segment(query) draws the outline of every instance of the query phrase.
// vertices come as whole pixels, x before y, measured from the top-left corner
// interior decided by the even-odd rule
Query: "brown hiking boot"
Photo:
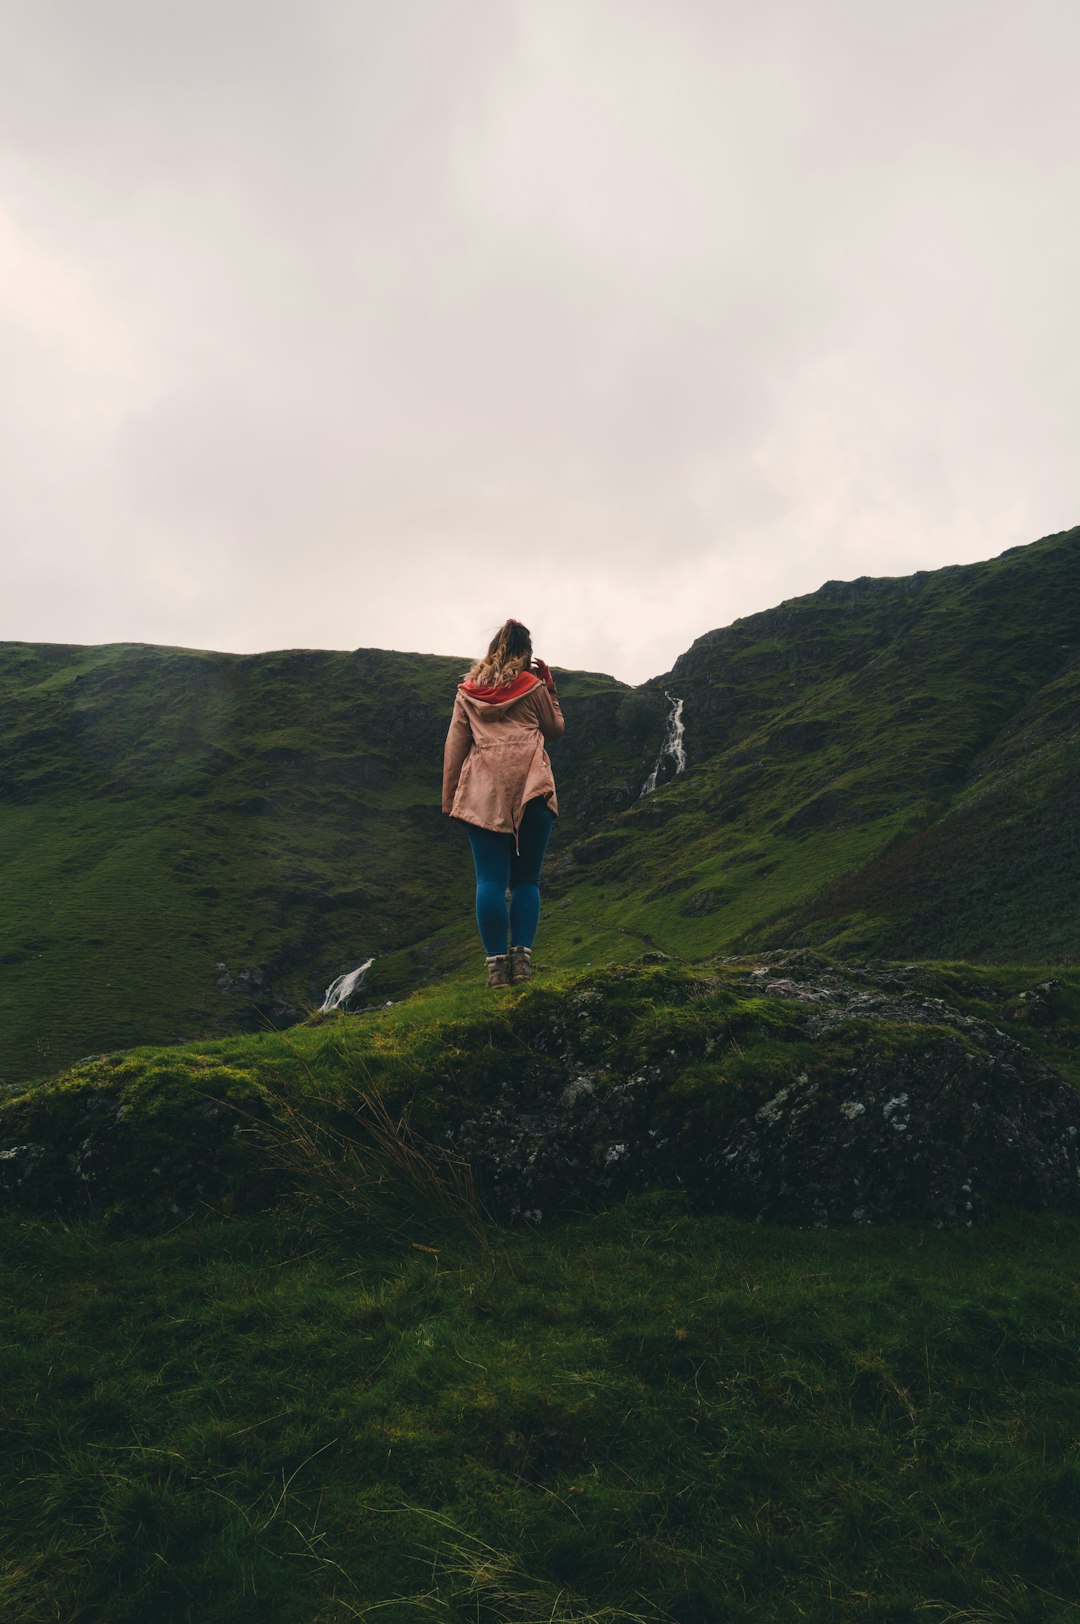
[[[507,954],[487,956],[485,960],[487,968],[487,988],[506,986],[510,984],[510,962]]]
[[[532,975],[531,956],[531,948],[522,946],[511,946],[509,958],[512,983],[518,983],[530,980]]]

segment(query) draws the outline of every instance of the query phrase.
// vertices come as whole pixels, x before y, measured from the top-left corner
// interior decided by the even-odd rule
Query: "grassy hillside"
[[[599,674],[559,673],[568,735],[553,751],[563,814],[552,845],[538,957],[555,966],[582,967],[657,948],[692,962],[717,951],[805,944],[841,953],[1070,963],[1080,957],[1080,772],[1075,719],[1080,680],[1080,529],[978,563],[899,579],[837,583],[700,638],[666,676],[632,691]],[[478,961],[466,844],[439,811],[439,770],[451,695],[465,660],[381,652],[291,652],[245,657],[133,646],[88,649],[12,644],[0,646],[0,961],[1,1083],[13,1084],[99,1050],[289,1022],[317,1004],[332,977],[374,955],[370,997],[383,1001],[440,976],[474,978]],[[683,699],[688,770],[639,794],[664,732],[664,690]]]
[[[808,1041],[786,978],[764,993],[748,965],[695,969],[656,963],[569,975],[494,996],[444,984],[381,1011],[90,1062],[0,1108],[0,1144],[36,1138],[55,1153],[45,1207],[0,1215],[4,1517],[0,1531],[0,1601],[20,1623],[305,1624],[376,1618],[400,1624],[633,1624],[919,1624],[965,1620],[1067,1621],[1080,1585],[1074,1526],[1080,1502],[1078,1217],[993,1206],[978,1227],[792,1228],[702,1210],[702,1190],[670,1181],[645,1193],[623,1180],[628,1136],[619,1082],[651,1079],[658,1122],[700,1148],[805,1067],[846,1092],[871,1025],[877,1050],[909,1062],[913,1043],[937,1043],[950,1009],[965,1032],[1000,1023],[1031,1058],[1077,1083],[1080,975],[1043,985],[1044,969],[864,974],[824,1040]],[[527,1142],[505,1152],[527,1173],[543,1122],[535,1092],[546,1081],[615,1101],[585,1164],[592,1198],[561,1218],[528,1210],[509,1225],[484,1215],[486,1194],[434,1155],[440,1124],[519,1109]],[[898,986],[918,1029],[874,1001],[875,986]],[[340,1132],[351,1104],[385,1104],[354,1123]]]
[[[688,770],[624,813],[615,815],[576,853],[586,864],[579,907],[595,927],[604,921],[691,959],[725,944],[735,950],[807,943],[836,952],[1074,961],[1080,956],[1080,756],[1076,749],[1076,698],[1080,683],[1080,529],[978,563],[904,578],[837,583],[700,639],[657,684],[684,698]]]
[[[335,1624],[366,1618],[401,1624],[632,1624],[947,1624],[955,1619],[1068,1624],[1080,1585],[1074,1525],[1080,1504],[1077,1219],[1015,1216],[981,1231],[800,1232],[684,1214],[676,1204],[648,1197],[549,1234],[496,1235],[486,1253],[454,1234],[423,1229],[397,1247],[363,1231],[313,1238],[262,1218],[183,1227],[166,1238],[112,1237],[88,1219],[67,1227],[2,1219],[6,1516],[0,1540],[0,1598],[20,1624],[109,1619],[109,1624]]]
[[[8,644],[0,647],[0,1028],[0,1083],[46,1073],[82,1054],[138,1042],[166,1041],[290,1019],[317,1005],[333,976],[374,955],[373,996],[390,997],[454,964],[472,947],[470,863],[464,838],[439,809],[442,742],[463,660],[368,651],[347,654],[303,651],[245,657],[136,646],[85,648]],[[643,760],[641,746],[604,722],[626,691],[610,679],[582,674],[564,679],[567,701],[584,724],[559,758],[571,834],[576,808],[607,809],[630,796],[623,759]],[[607,746],[586,747],[586,737],[606,734]]]
[[[1076,663],[1042,686],[1011,716],[963,782],[947,814],[825,892],[805,914],[800,939],[837,943],[853,937],[884,953],[919,955],[929,951],[987,959],[1019,958],[1033,951],[1063,961],[1076,961],[1080,908],[1080,668]]]

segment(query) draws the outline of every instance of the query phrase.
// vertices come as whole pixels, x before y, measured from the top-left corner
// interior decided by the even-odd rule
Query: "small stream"
[[[684,745],[684,725],[682,717],[684,700],[664,692],[671,708],[666,723],[665,732],[656,762],[640,793],[639,799],[652,792],[657,786],[658,777],[665,761],[669,759],[674,762],[674,775],[684,772],[686,764],[686,757]]]
[[[333,1010],[341,1006],[361,987],[367,972],[374,962],[374,958],[369,958],[362,965],[336,978],[327,989],[320,1009],[324,1012]]]

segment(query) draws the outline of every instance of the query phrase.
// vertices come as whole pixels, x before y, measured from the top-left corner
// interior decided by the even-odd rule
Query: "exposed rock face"
[[[936,1225],[971,1224],[997,1205],[1078,1210],[1080,1107],[1076,1091],[1036,1063],[1025,1076],[1006,1056],[967,1047],[957,1036],[945,1035],[911,1055],[879,1055],[868,1046],[863,1062],[825,1091],[802,1072],[702,1161],[702,1171],[714,1181],[715,1203],[722,1210],[797,1224],[825,1225],[930,1221]]]
[[[540,1222],[558,1215],[603,1207],[633,1191],[663,1183],[658,1129],[649,1126],[650,1105],[670,1074],[662,1065],[647,1065],[627,1076],[615,1077],[564,1047],[560,1065],[547,1074],[509,1079],[495,1102],[446,1132],[445,1143],[472,1163],[486,1207],[498,1220]]]
[[[536,1067],[507,1086],[497,1102],[466,1122],[451,1139],[476,1165],[487,1197],[500,1217],[538,1220],[553,1212],[596,1207],[640,1188],[681,1184],[697,1209],[805,1227],[920,1222],[941,1226],[972,1225],[1004,1207],[1080,1211],[1080,1093],[1026,1047],[990,1023],[963,1013],[942,996],[942,979],[922,968],[838,967],[810,952],[799,950],[724,961],[747,991],[788,1002],[804,1035],[823,1045],[842,1031],[841,1066],[799,1070],[764,1102],[710,1139],[694,1120],[675,1125],[663,1098],[690,1056],[674,1052],[627,1075],[612,1076],[575,1040],[572,1021],[553,1036],[561,1065],[546,1085]],[[1045,986],[1020,997],[1044,1020],[1049,1018]]]
[[[275,1024],[301,1019],[301,1011],[281,996],[274,986],[272,971],[262,967],[240,968],[234,976],[224,961],[217,961],[214,985],[219,992],[242,1000],[245,1006],[263,1011],[271,1016]]]
[[[730,899],[730,894],[719,888],[705,888],[694,891],[680,906],[678,911],[681,916],[694,918],[707,916],[725,905]]]
[[[934,977],[924,970],[878,970],[869,988],[858,969],[842,974],[807,953],[776,953],[746,978],[768,994],[801,1004],[808,1032],[820,1038],[852,1015],[909,1026],[908,1048],[883,1047],[869,1033],[858,1058],[825,1088],[802,1071],[701,1160],[702,1172],[714,1181],[717,1206],[753,1217],[820,1225],[928,1221],[940,1225],[972,1224],[996,1205],[1073,1210],[1080,1208],[1080,1094],[1025,1047],[989,1023],[961,1013],[938,995]],[[1044,1021],[1049,1016],[1043,987],[1025,995]],[[925,1041],[910,1043],[921,1028]]]

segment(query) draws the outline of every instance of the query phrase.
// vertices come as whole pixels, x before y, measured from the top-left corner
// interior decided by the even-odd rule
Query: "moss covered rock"
[[[94,1062],[6,1103],[0,1112],[0,1207],[64,1216],[96,1211],[135,1227],[162,1227],[197,1213],[250,1209],[267,1205],[280,1192],[281,1180],[269,1163],[256,1130],[272,1116],[266,1095],[248,1069],[213,1063],[182,1052],[172,1064],[132,1057]]]
[[[691,967],[657,958],[532,983],[497,995],[429,996],[367,1015],[322,1017],[289,1033],[98,1060],[0,1106],[0,1204],[43,1212],[105,1211],[130,1224],[162,1225],[202,1212],[259,1207],[318,1186],[365,1205],[367,1187],[410,1178],[428,1190],[464,1166],[483,1206],[498,1220],[535,1222],[603,1207],[649,1189],[678,1189],[695,1209],[804,1226],[892,1223],[973,1224],[1007,1206],[1074,1211],[1080,1208],[1080,1096],[1069,1070],[1076,1065],[1072,977],[1026,990],[1013,979],[921,966],[839,965],[804,949]],[[1037,1002],[1038,1022],[1021,1020]]]

